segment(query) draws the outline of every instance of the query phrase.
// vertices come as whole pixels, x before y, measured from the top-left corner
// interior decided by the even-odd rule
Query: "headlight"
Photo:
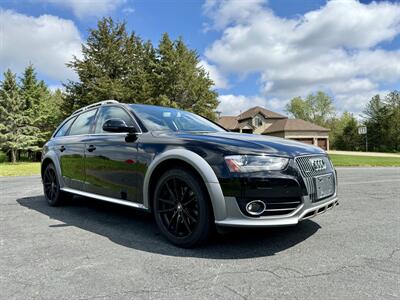
[[[237,173],[241,173],[263,171],[270,171],[281,170],[285,168],[289,160],[288,158],[270,156],[246,155],[235,155],[231,156],[226,156],[225,160],[230,172]]]

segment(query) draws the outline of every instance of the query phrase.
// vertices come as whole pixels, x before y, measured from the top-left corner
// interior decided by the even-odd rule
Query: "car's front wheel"
[[[60,190],[60,186],[55,167],[51,162],[46,167],[42,177],[44,191],[44,195],[49,205],[54,206],[58,206],[64,203],[72,197],[72,195],[67,193]]]
[[[165,237],[174,244],[183,247],[192,247],[205,241],[209,235],[212,225],[213,216],[206,191],[201,183],[201,179],[193,172],[189,170],[181,168],[175,168],[164,173],[159,180],[156,186],[153,202],[154,215],[158,226]]]

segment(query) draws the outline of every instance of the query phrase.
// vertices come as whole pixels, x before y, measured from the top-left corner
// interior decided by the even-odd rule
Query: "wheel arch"
[[[211,203],[215,219],[216,221],[224,218],[226,214],[225,202],[221,187],[220,187],[219,182],[214,172],[209,164],[199,155],[191,151],[184,149],[173,149],[165,152],[156,157],[150,165],[145,176],[143,188],[143,205],[151,210],[152,206],[151,202],[157,178],[171,166],[175,166],[179,163],[193,171],[201,178],[208,193]]]
[[[57,155],[53,152],[48,152],[42,160],[41,165],[41,177],[43,178],[44,171],[47,166],[51,163],[54,165],[56,170],[60,186],[61,187],[65,186],[64,185],[61,174],[61,169]]]

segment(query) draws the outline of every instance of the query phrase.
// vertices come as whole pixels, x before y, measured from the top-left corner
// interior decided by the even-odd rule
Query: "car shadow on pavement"
[[[37,196],[17,199],[18,204],[41,213],[61,223],[50,225],[50,230],[62,230],[62,227],[74,226],[108,238],[111,241],[123,246],[138,250],[172,256],[208,258],[215,259],[239,259],[266,256],[270,256],[290,248],[312,236],[321,227],[316,223],[310,220],[303,221],[296,226],[275,228],[249,229],[233,229],[227,233],[214,235],[206,245],[192,249],[182,249],[169,244],[160,233],[151,214],[143,212],[127,207],[82,197],[75,197],[68,205],[60,207],[53,207],[49,206],[43,196]]]

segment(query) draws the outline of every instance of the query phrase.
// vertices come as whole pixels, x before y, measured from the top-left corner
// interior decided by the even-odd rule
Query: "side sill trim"
[[[149,210],[142,204],[128,201],[100,195],[95,194],[78,190],[73,189],[64,187],[65,188],[60,188],[60,190],[74,194],[80,195],[86,197],[93,198],[99,200],[118,204],[136,208],[144,210]]]

